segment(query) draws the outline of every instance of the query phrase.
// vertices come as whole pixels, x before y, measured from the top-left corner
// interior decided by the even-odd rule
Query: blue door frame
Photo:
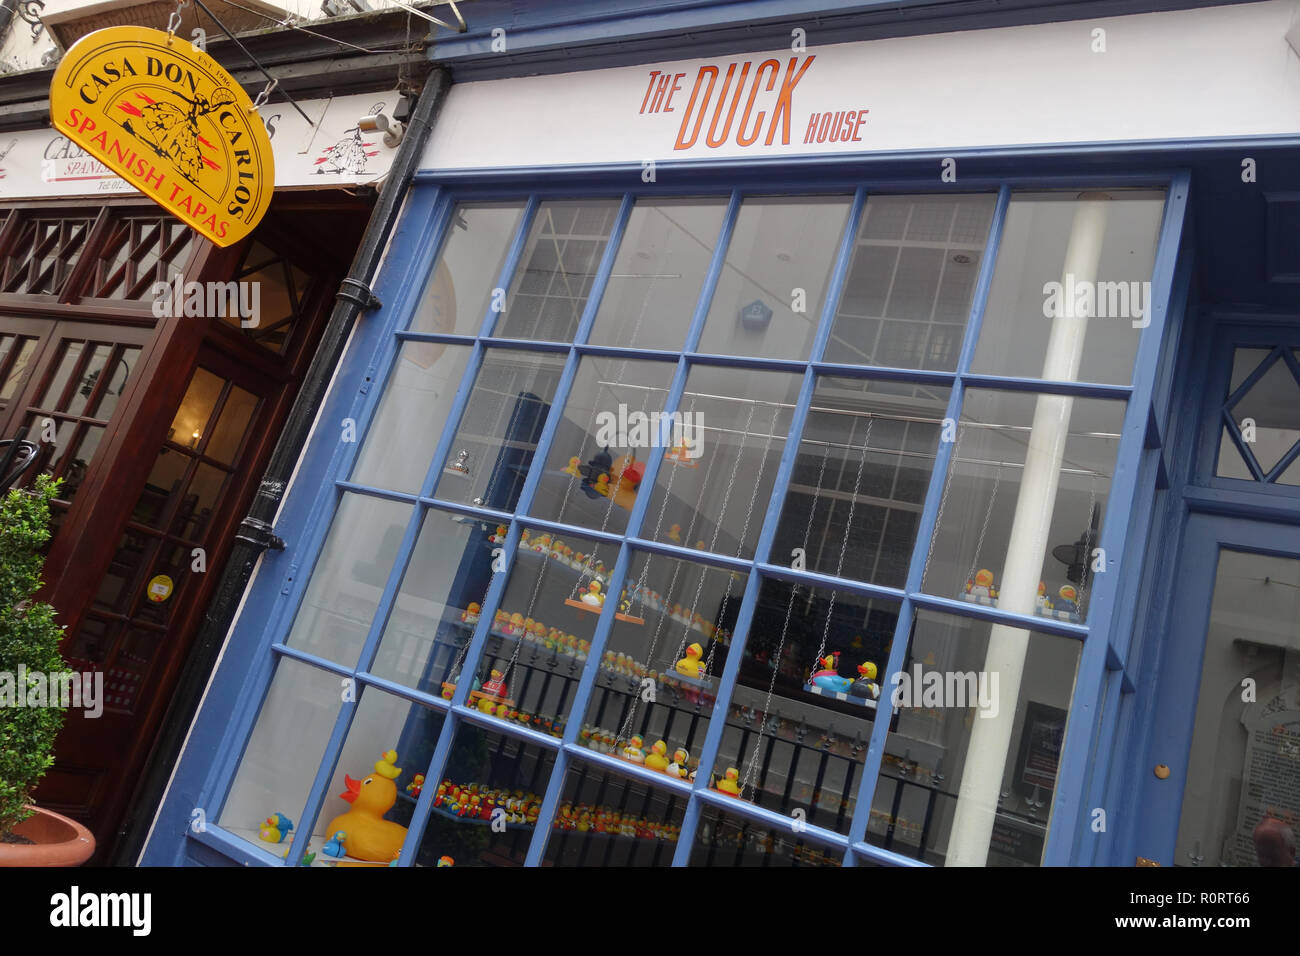
[[[1170,614],[1157,669],[1151,728],[1137,763],[1138,783],[1134,790],[1137,821],[1134,849],[1137,855],[1166,866],[1173,865],[1188,766],[1219,555],[1222,549],[1300,558],[1300,527],[1219,515],[1189,513],[1186,520]],[[1166,779],[1158,779],[1153,771],[1161,763],[1172,771]]]

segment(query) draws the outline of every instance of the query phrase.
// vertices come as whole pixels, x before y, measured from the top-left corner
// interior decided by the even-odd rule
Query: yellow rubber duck
[[[609,480],[609,476],[602,472],[597,479],[594,489],[598,494],[608,497],[610,493]]]
[[[668,537],[673,541],[679,544],[681,543],[681,538],[680,536],[681,528],[680,524],[673,523],[668,533]]]
[[[578,456],[574,456],[569,459],[568,466],[562,470],[563,472],[571,475],[581,477],[578,467],[580,460]]]
[[[397,798],[396,779],[402,771],[396,766],[397,752],[388,749],[374,766],[374,773],[361,780],[356,780],[345,774],[346,791],[338,796],[352,805],[352,809],[334,818],[324,830],[328,833],[345,832],[344,846],[348,856],[361,860],[388,863],[398,854],[407,834],[406,827],[383,819],[383,815],[393,806]]]
[[[675,669],[681,675],[693,678],[698,678],[701,667],[700,657],[704,651],[699,643],[694,643],[686,648],[685,652],[687,656],[676,663]]]
[[[662,772],[668,767],[668,761],[666,756],[667,750],[667,744],[662,740],[658,740],[652,745],[650,753],[646,754],[644,761],[645,766],[649,769]]]
[[[597,581],[592,581],[588,586],[588,593],[581,596],[581,601],[586,604],[599,607],[603,606],[604,601],[604,597],[601,593],[601,584]]]
[[[739,797],[741,793],[741,787],[738,782],[738,770],[732,766],[726,769],[724,777],[718,781],[717,788],[720,792]]]

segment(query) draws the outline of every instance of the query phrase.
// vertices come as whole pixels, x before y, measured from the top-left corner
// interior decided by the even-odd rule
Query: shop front
[[[264,127],[274,153],[274,197],[252,234],[219,248],[68,137],[69,113],[51,110],[49,125],[5,132],[0,170],[0,438],[24,435],[40,448],[23,481],[43,472],[63,480],[52,509],[54,530],[44,569],[45,592],[67,632],[62,651],[72,669],[95,675],[103,688],[95,706],[70,711],[36,798],[43,806],[85,822],[96,835],[102,857],[109,852],[187,662],[204,611],[313,356],[372,209],[374,183],[386,176],[395,151],[357,128],[360,117],[396,109],[400,96],[389,86],[265,104],[247,121]],[[240,159],[212,142],[205,127],[188,155],[178,145],[174,168],[161,150],[148,151],[158,168],[172,171],[199,157],[214,171]],[[118,96],[124,142],[140,144],[130,126],[156,120],[138,108],[158,105],[140,93]],[[202,53],[177,41],[178,57]],[[40,106],[50,111],[48,73]]]
[[[1285,42],[1293,5],[1281,2],[845,43],[794,27],[788,49],[643,57],[629,66],[457,83],[438,117],[375,292],[385,305],[354,333],[275,525],[288,546],[260,563],[141,857],[143,864],[654,865],[1253,865],[1282,852],[1300,804],[1282,765],[1300,719],[1291,660],[1300,540],[1300,404],[1295,119],[1297,56]],[[1232,113],[1206,107],[1203,75]]]

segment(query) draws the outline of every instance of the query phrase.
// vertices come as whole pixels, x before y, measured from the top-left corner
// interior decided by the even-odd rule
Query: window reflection
[[[849,197],[816,197],[803,199],[783,198],[746,199],[742,204],[727,251],[725,265],[714,294],[699,347],[704,352],[806,360],[820,316],[829,277],[842,238],[850,206]]]
[[[493,334],[500,337],[568,341],[574,337],[619,208],[617,199],[581,201],[549,201],[541,203],[532,225],[519,270],[507,296],[505,313],[499,320]]]
[[[997,375],[1086,381],[1113,384],[1130,384],[1139,336],[1151,317],[1150,284],[1165,196],[1162,190],[1111,190],[1106,192],[1062,193],[1017,193],[1011,197],[972,371]],[[1062,323],[1075,340],[1073,361],[1062,364],[1060,350],[1048,353],[1054,327]],[[1058,305],[1066,318],[1052,318]]]
[[[608,281],[590,340],[598,344],[677,351],[684,347],[686,336],[721,227],[727,201],[722,197],[715,199],[639,201],[633,209]]]
[[[929,196],[873,196],[868,199],[851,264],[832,326],[828,359],[838,362],[893,367],[955,370],[996,198],[993,194],[949,198]]]

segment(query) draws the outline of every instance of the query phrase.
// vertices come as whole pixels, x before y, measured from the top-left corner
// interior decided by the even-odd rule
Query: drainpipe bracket
[[[336,294],[336,298],[351,302],[364,311],[374,310],[382,307],[382,303],[373,293],[369,286],[359,280],[351,278],[345,278],[341,283],[341,287]]]
[[[235,537],[237,541],[241,541],[251,544],[260,550],[266,550],[281,551],[285,550],[286,544],[283,539],[274,534],[272,526],[268,523],[251,516],[246,516],[241,523]]]

